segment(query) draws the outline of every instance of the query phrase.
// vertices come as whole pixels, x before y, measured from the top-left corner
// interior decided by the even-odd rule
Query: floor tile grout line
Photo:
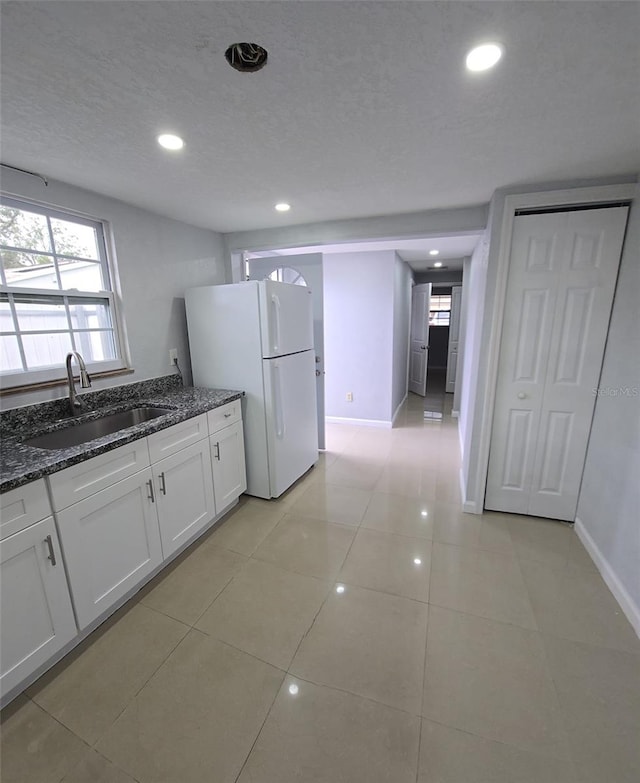
[[[542,635],[540,630],[536,628],[529,628],[525,626],[488,616],[449,607],[430,601],[429,606],[438,609],[462,615],[480,620],[497,623],[500,625],[514,628],[532,633],[536,633]]]
[[[577,781],[577,766],[570,740],[570,736],[568,730],[564,727],[569,723],[563,719],[568,716],[560,693],[558,684],[552,670],[546,643],[543,632],[539,632],[542,649],[543,653],[545,669],[552,686],[558,708],[559,715],[562,719],[561,728],[565,735],[566,745]]]
[[[25,696],[27,700],[31,702],[37,709],[41,711],[59,725],[66,731],[70,733],[84,744],[87,748],[92,749],[93,747],[89,742],[79,735],[71,728],[68,726],[55,715],[51,713],[43,706],[28,696]]]
[[[403,714],[412,718],[419,719],[422,717],[420,714],[412,712],[396,705],[392,705],[369,696],[364,695],[333,684],[329,684],[311,679],[308,675],[304,677],[296,674],[288,670],[287,676],[301,682],[304,682],[319,688],[324,688],[351,696],[386,708]]]
[[[570,763],[574,768],[573,755],[566,758],[522,747],[513,743],[498,739],[463,728],[430,717],[422,716],[422,720],[455,731],[512,749],[516,749],[520,752],[542,759],[552,759]]]
[[[234,783],[237,783],[252,753],[254,748],[260,737],[268,718],[271,713],[283,685],[287,675],[285,671],[281,682],[274,695],[274,697],[257,732],[255,737],[239,770],[237,775],[234,779]]]
[[[159,664],[153,670],[150,675],[127,702],[114,719],[104,730],[101,734],[90,746],[95,750],[97,750],[96,746],[119,719],[124,712],[137,697],[144,688],[148,685],[168,659],[184,641],[193,627],[181,621],[177,621],[176,619],[156,610],[151,607],[144,607],[186,626],[187,630],[185,633],[171,649]],[[111,759],[107,759],[111,762],[114,763]]]
[[[419,720],[419,724],[418,747],[416,765],[416,775],[415,779],[416,783],[418,783],[420,775],[421,761],[422,743],[423,723],[424,719],[421,713]],[[424,689],[424,682],[423,687]],[[422,713],[422,706],[421,711]]]
[[[301,646],[315,624],[318,616],[335,589],[335,585],[338,578],[355,540],[355,534],[340,565],[336,572],[335,577],[331,582],[332,582],[331,586],[318,610],[315,614],[309,626],[299,642],[293,655],[289,663],[288,672],[290,671],[290,667],[294,660]]]

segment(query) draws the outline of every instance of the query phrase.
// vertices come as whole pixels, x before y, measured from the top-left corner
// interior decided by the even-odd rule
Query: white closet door
[[[628,211],[627,207],[600,209],[519,216],[515,219],[493,425],[485,507],[491,509],[574,521],[580,484],[609,321]]]
[[[432,284],[415,285],[412,291],[412,300],[409,369],[409,391],[424,397],[426,393],[428,353],[430,300]]]

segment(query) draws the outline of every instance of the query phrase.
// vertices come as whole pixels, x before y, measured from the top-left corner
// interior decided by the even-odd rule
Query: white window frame
[[[429,326],[450,326],[452,294],[432,294],[430,301]],[[447,315],[446,323],[438,323],[437,316],[440,313],[446,313]],[[443,299],[449,298],[449,308],[443,306]]]
[[[128,371],[127,353],[122,325],[120,319],[116,291],[116,271],[109,249],[111,245],[109,225],[106,221],[64,208],[54,207],[2,192],[0,199],[2,205],[43,215],[48,218],[59,219],[92,227],[96,232],[98,259],[93,261],[101,266],[103,284],[109,288],[99,291],[82,291],[75,289],[48,289],[7,285],[0,264],[0,294],[9,299],[16,331],[0,333],[4,335],[16,334],[18,322],[12,300],[14,296],[25,295],[35,300],[40,299],[50,301],[54,297],[64,303],[68,321],[68,329],[55,331],[70,335],[72,350],[78,350],[69,318],[68,305],[75,300],[89,299],[98,302],[102,301],[108,308],[112,325],[116,357],[111,360],[93,362],[84,357],[89,374],[96,376],[122,371]],[[3,372],[0,367],[0,387],[6,391],[34,386],[66,382],[66,369],[63,363],[42,368]],[[52,237],[52,251],[42,251],[40,255],[50,255],[54,258],[65,258],[64,254],[56,252]],[[35,252],[25,248],[14,248],[3,245],[2,249]],[[23,349],[19,340],[21,357],[24,365],[26,363]],[[51,330],[29,334],[53,333]],[[72,371],[77,374],[77,368],[74,362]]]

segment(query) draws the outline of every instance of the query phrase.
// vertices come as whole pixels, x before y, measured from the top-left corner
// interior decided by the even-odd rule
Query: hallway
[[[445,406],[442,420],[424,419],[424,399],[410,395],[393,430],[328,424],[328,448],[317,465],[277,502],[246,498],[229,516],[137,595],[76,650],[3,712],[2,781],[8,783],[389,783],[633,783],[640,778],[640,643],[569,524],[503,514],[466,515],[459,511],[459,448],[456,421]]]

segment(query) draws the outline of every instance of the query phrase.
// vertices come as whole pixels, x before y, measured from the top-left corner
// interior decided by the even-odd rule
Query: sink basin
[[[60,449],[81,444],[148,421],[172,412],[172,409],[156,407],[140,407],[125,411],[114,413],[98,418],[38,436],[25,441],[26,445],[44,449]]]

